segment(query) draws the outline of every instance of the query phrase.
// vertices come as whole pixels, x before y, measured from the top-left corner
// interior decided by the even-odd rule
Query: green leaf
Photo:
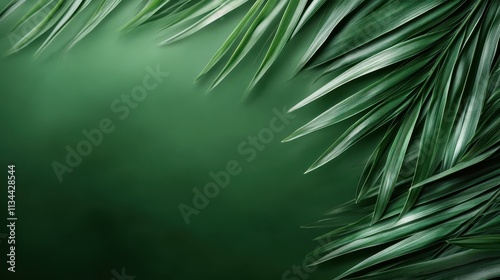
[[[430,33],[404,42],[396,45],[359,63],[338,76],[321,88],[291,108],[289,112],[294,111],[306,105],[330,92],[339,87],[353,80],[362,76],[373,72],[414,56],[421,53],[433,45],[437,40],[442,39],[443,35],[442,33]]]
[[[265,32],[271,25],[285,7],[285,2],[273,0],[267,2],[247,31],[224,67],[218,75],[210,87],[209,91],[221,83],[234,69],[242,60],[263,35]]]
[[[452,83],[450,98],[450,104],[447,109],[450,113],[447,119],[449,124],[445,126],[451,129],[445,133],[449,135],[441,168],[443,170],[450,168],[458,161],[471,136],[475,133],[475,126],[477,126],[476,117],[475,113],[468,112],[467,107],[472,108],[471,106],[480,105],[483,101],[468,97],[468,89],[471,85],[471,79],[473,75],[475,58],[477,56],[479,39],[480,24],[481,16],[485,14],[486,5],[482,5],[480,9],[475,12],[475,16],[470,21],[466,31],[465,44],[454,74],[454,83]],[[479,92],[474,94],[479,98],[484,94]],[[462,114],[464,110],[469,113]]]
[[[498,279],[500,276],[500,268],[498,258],[492,258],[487,260],[486,260],[459,267],[429,276],[424,279],[429,280],[439,280],[447,278],[448,279],[460,280],[479,279]]]
[[[414,192],[419,193],[424,186],[435,181],[445,178],[465,169],[480,163],[494,154],[498,149],[498,148],[485,153],[480,155],[476,157],[467,161],[462,162],[451,168],[443,172],[439,173],[424,180],[414,185],[410,189],[410,193]],[[401,213],[403,215],[406,211]],[[408,202],[404,203],[408,205]]]
[[[310,20],[317,11],[327,3],[327,0],[312,0],[310,4],[308,4],[307,8],[304,12],[299,21],[292,36],[293,38],[299,30],[304,26],[306,22]]]
[[[429,59],[419,58],[404,66],[405,71],[398,69],[381,79],[353,94],[344,100],[340,102],[294,132],[282,141],[287,142],[324,128],[337,123],[362,112],[374,106],[392,96],[406,96],[419,84],[423,81],[425,75],[415,75],[419,70],[423,70],[424,66],[429,62]]]
[[[385,5],[378,9],[363,17],[356,22],[351,23],[326,46],[324,51],[320,53],[314,63],[314,65],[321,65],[364,45],[398,28],[412,28],[412,21],[417,19],[421,16],[445,3],[450,1],[441,0],[405,1],[392,0],[383,2]],[[453,3],[458,3],[459,1],[454,0]]]
[[[402,122],[401,127],[398,132],[389,151],[385,165],[378,197],[375,207],[373,218],[373,223],[379,221],[387,206],[395,185],[405,158],[406,152],[421,110],[422,104],[422,100],[416,102],[417,104],[413,106],[411,110]]]
[[[28,21],[29,18],[34,19],[31,17],[36,14],[45,9],[52,8],[52,6],[56,4],[56,0],[38,0],[26,14],[25,13],[12,29],[13,30],[17,29],[20,26]],[[48,15],[48,13],[45,14]]]
[[[455,148],[453,152],[451,162],[454,163],[462,156],[467,146],[473,138],[476,132],[478,126],[481,113],[486,99],[487,83],[492,65],[493,60],[497,51],[498,41],[498,34],[500,34],[500,6],[498,2],[493,2],[486,19],[491,21],[491,26],[487,23],[482,26],[480,36],[483,45],[482,52],[477,55],[478,64],[473,74],[475,74],[470,83],[470,88],[471,92],[468,96],[467,102],[460,123],[459,129],[457,129],[451,144],[455,144]]]
[[[452,29],[461,22],[466,11],[456,10],[460,7],[455,1],[451,1],[444,4],[414,20],[410,25],[399,28],[374,40],[370,43],[357,48],[331,61],[328,67],[324,72],[323,75],[343,67],[347,67],[359,62],[375,54],[380,52],[389,47],[409,39],[417,34],[425,34],[432,28],[432,32],[445,32],[448,30]],[[437,23],[442,19],[444,15],[455,12],[457,11],[457,15],[442,22],[438,26]]]
[[[462,266],[475,263],[475,262],[495,257],[499,257],[500,253],[494,252],[489,253],[473,250],[467,250],[444,257],[416,263],[391,269],[377,273],[371,273],[366,275],[366,277],[355,277],[350,279],[370,279],[375,280],[398,279],[404,279],[410,275],[415,276],[420,276],[427,275]]]
[[[60,33],[76,15],[84,9],[91,2],[84,0],[76,0],[71,3],[65,2],[68,4],[70,4],[64,14],[61,18],[48,37],[37,51],[35,56],[39,56],[48,46]]]
[[[299,63],[297,69],[302,69],[309,61],[322,45],[323,45],[337,25],[341,22],[341,20],[362,3],[365,0],[353,0],[349,1],[342,1],[328,3],[331,7],[329,10],[328,17],[321,27],[317,34]],[[315,9],[315,7],[309,7],[310,8]]]
[[[202,1],[190,5],[193,1],[189,0],[185,0],[185,3],[180,5],[177,9],[173,10],[171,14],[163,14],[162,18],[165,19],[162,27],[160,31],[168,30],[168,29],[188,23],[204,15],[205,15],[224,4],[226,0]]]
[[[278,28],[269,48],[260,66],[247,89],[246,96],[252,88],[258,83],[274,62],[276,60],[290,38],[303,12],[308,1],[306,0],[297,0],[295,1],[289,1],[288,5],[280,22]]]
[[[500,250],[500,234],[496,234],[494,235],[488,235],[472,236],[450,239],[448,242],[455,245],[463,247],[472,249],[485,250]]]
[[[140,12],[133,18],[123,27],[122,26],[122,30],[130,30],[140,25],[146,21],[171,1],[167,0],[148,0],[148,1]]]
[[[105,17],[110,13],[120,4],[121,0],[106,0],[101,2],[101,3],[90,19],[75,37],[68,45],[65,50],[66,52],[72,48],[80,41],[85,37],[100,24]]]
[[[0,11],[0,21],[7,17],[8,15],[12,13],[23,4],[27,1],[23,0],[12,0],[12,1]]]
[[[409,103],[403,96],[391,99],[385,103],[378,106],[373,109],[354,124],[343,134],[336,141],[305,173],[308,173],[332,160],[341,154],[361,139],[396,117]]]
[[[170,36],[169,36],[159,44],[164,45],[172,43],[187,37],[197,32],[220,18],[230,12],[244,4],[248,0],[226,0],[216,8],[212,11],[198,20],[194,23]]]
[[[419,147],[418,158],[412,183],[413,185],[429,177],[434,172],[441,160],[444,154],[444,145],[447,138],[443,139],[442,127],[451,81],[451,76],[457,62],[458,56],[461,49],[460,47],[462,42],[459,38],[453,48],[446,55],[445,62],[437,74],[437,82],[433,89],[433,93],[430,99],[430,107],[426,117]],[[421,188],[410,189],[407,201],[402,211],[402,215],[408,211],[413,206],[417,199],[420,192]]]
[[[228,38],[223,44],[210,61],[201,72],[196,79],[200,78],[211,70],[229,50],[231,46],[235,43],[237,39],[241,34],[243,30],[252,20],[258,13],[260,9],[264,3],[264,0],[257,0],[254,4],[232,33],[230,34]]]
[[[48,30],[51,27],[56,23],[60,16],[59,10],[64,7],[65,1],[63,0],[59,0],[56,4],[52,6],[53,1],[51,1],[45,5],[41,4],[36,6],[29,14],[31,15],[25,19],[13,32],[20,32],[22,35],[15,43],[8,52],[10,54],[17,52],[27,46]],[[34,21],[35,17],[40,14],[47,14],[39,21]],[[20,31],[26,25],[29,29],[29,31],[25,33]],[[29,28],[28,25],[35,25],[31,28]],[[47,1],[43,1],[44,3]]]
[[[398,242],[395,244],[373,255],[355,266],[339,276],[335,279],[341,279],[351,274],[386,261],[412,253],[416,252],[434,244],[439,241],[442,237],[450,234],[455,230],[459,223],[460,219],[456,218],[446,223],[436,227],[419,232]]]
[[[357,188],[356,193],[356,202],[358,202],[365,197],[368,192],[372,189],[382,176],[383,172],[383,166],[382,162],[386,160],[389,149],[393,138],[397,131],[395,129],[393,124],[388,130],[384,136],[381,142],[371,156],[366,165]]]

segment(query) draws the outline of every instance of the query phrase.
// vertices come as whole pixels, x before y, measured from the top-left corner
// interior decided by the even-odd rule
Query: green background
[[[17,242],[16,275],[6,273],[6,241],[0,243],[2,279],[113,279],[111,271],[123,268],[137,279],[278,279],[294,265],[301,265],[305,255],[318,246],[313,239],[325,230],[300,229],[301,225],[316,221],[330,208],[352,198],[359,175],[374,143],[368,139],[323,168],[305,175],[304,171],[349,125],[344,123],[289,143],[280,143],[282,139],[359,85],[341,88],[336,94],[297,112],[296,118],[248,163],[238,151],[238,145],[267,126],[274,115],[273,109],[289,108],[315,89],[311,82],[316,73],[306,73],[290,80],[293,69],[308,43],[304,40],[294,40],[272,69],[247,102],[239,101],[258,64],[258,52],[252,53],[212,94],[206,94],[210,79],[194,82],[195,78],[237,23],[246,9],[239,10],[188,39],[165,47],[158,47],[155,32],[162,22],[144,26],[124,36],[116,31],[138,8],[130,1],[65,56],[61,56],[61,48],[80,26],[87,15],[74,22],[39,59],[32,56],[41,41],[17,54],[0,59],[1,123],[0,169],[7,174],[7,164],[16,164]],[[186,225],[178,209],[179,203],[191,204],[194,188],[201,188],[211,180],[209,172],[223,170],[230,159],[240,162],[242,170],[198,216],[192,216],[191,223]],[[105,135],[102,143],[59,183],[51,165],[53,161],[64,162],[66,145],[73,147],[84,138],[81,131],[97,128],[103,118],[111,118],[117,129]],[[110,109],[111,102],[143,82],[147,65],[171,74],[122,122]],[[321,266],[306,279],[330,279],[354,263],[351,257]],[[22,11],[0,23],[0,50],[4,53],[9,48],[8,32]],[[1,225],[5,224],[7,187],[5,182],[1,201]],[[3,225],[0,234],[8,231]]]

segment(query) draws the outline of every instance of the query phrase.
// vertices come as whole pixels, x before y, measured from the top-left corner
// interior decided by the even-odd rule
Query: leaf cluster
[[[330,211],[326,218],[307,227],[331,228],[329,232],[319,238],[328,242],[312,254],[318,264],[350,253],[369,248],[378,248],[378,251],[337,278],[374,279],[479,279],[500,277],[500,123],[497,118],[500,112],[500,67],[498,46],[500,33],[500,0],[424,0],[414,1],[392,0],[256,0],[198,77],[203,78],[218,65],[222,66],[210,88],[221,83],[250,52],[266,34],[272,34],[264,56],[246,92],[247,95],[269,70],[293,37],[303,35],[303,27],[314,22],[318,25],[310,44],[296,68],[296,72],[311,68],[320,69],[323,77],[338,73],[293,107],[292,112],[335,92],[340,87],[378,71],[390,71],[388,75],[353,93],[298,129],[283,141],[290,141],[351,118],[357,119],[309,168],[308,172],[320,167],[341,155],[365,137],[381,130],[386,132],[366,164],[353,200]],[[148,0],[122,30],[130,30],[147,22],[161,20],[165,24],[159,34],[170,34],[160,41],[166,44],[188,37],[248,1],[242,0],[188,1]],[[42,52],[71,20],[89,5],[89,1],[39,0],[13,29],[27,30],[12,48],[12,52],[19,51],[44,33],[51,32],[37,52]],[[96,11],[68,46],[72,47],[96,27],[119,4],[120,0],[102,0]],[[24,1],[14,1],[0,13],[0,19],[15,10]],[[33,26],[32,19],[39,19]]]

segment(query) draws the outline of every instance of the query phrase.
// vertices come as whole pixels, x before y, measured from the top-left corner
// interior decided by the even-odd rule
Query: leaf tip
[[[291,113],[295,111],[300,108],[299,104],[297,104],[295,105],[287,111],[287,113]]]

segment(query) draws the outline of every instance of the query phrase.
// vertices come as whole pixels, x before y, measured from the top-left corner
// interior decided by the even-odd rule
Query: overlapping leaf
[[[290,141],[335,124],[348,118],[358,118],[307,171],[311,171],[338,157],[359,141],[377,131],[385,131],[381,141],[371,156],[361,176],[355,199],[331,210],[325,219],[305,227],[334,228],[317,239],[327,240],[314,254],[319,263],[357,251],[380,246],[380,250],[340,276],[367,279],[478,279],[500,277],[498,246],[500,230],[500,202],[498,197],[500,186],[500,65],[498,45],[500,34],[500,2],[493,0],[430,0],[412,1],[390,0],[351,1],[301,0],[257,0],[247,6],[249,10],[198,77],[203,79],[221,63],[223,68],[217,75],[210,89],[222,82],[251,51],[266,33],[272,38],[248,89],[247,94],[264,77],[287,46],[291,38],[300,36],[307,25],[313,22],[318,25],[297,69],[316,67],[321,70],[323,79],[337,72],[319,88],[294,106],[293,111],[336,91],[340,87],[381,70],[393,71],[346,98],[298,129],[283,141]],[[125,26],[125,31],[152,21],[164,22],[159,33],[164,44],[171,43],[195,33],[247,2],[243,0],[231,1],[147,0],[138,8],[136,14]],[[88,9],[90,1],[40,0],[33,3],[14,27],[15,41],[11,52],[16,52],[31,44],[39,37],[49,33],[38,53],[46,49],[67,25],[75,19],[83,9]],[[71,48],[97,27],[120,4],[122,0],[100,0],[94,13],[67,47]],[[28,3],[24,1],[11,1],[0,13],[0,21]]]

